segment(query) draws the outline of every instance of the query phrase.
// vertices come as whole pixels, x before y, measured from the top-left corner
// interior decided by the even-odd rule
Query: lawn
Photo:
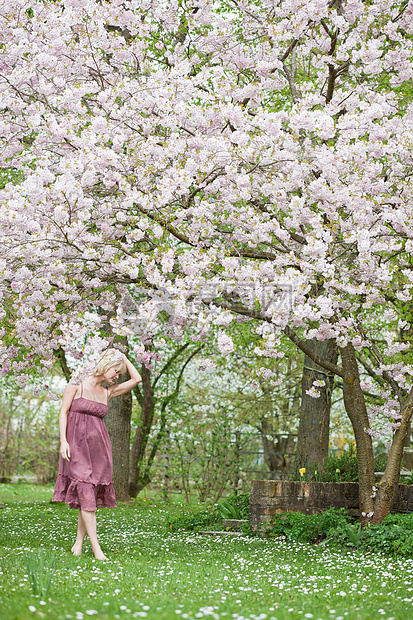
[[[238,620],[290,620],[305,618],[345,620],[379,618],[399,620],[413,618],[413,560],[397,561],[387,557],[354,551],[334,552],[323,547],[253,537],[223,538],[183,532],[170,532],[165,524],[169,514],[175,515],[186,508],[142,498],[113,510],[98,511],[98,524],[102,548],[110,559],[105,563],[94,560],[88,543],[81,558],[74,558],[70,552],[76,527],[77,512],[60,505],[50,504],[51,489],[18,486],[19,496],[11,495],[10,485],[0,485],[0,501],[5,501],[5,508],[0,510],[0,615],[2,620],[40,618],[66,619],[107,618],[187,619],[204,618]],[[43,601],[32,593],[26,570],[26,557],[42,547],[47,558],[56,557],[56,569],[48,596]]]

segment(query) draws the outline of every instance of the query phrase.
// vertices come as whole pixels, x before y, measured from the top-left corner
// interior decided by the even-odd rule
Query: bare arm
[[[60,453],[63,459],[70,461],[70,447],[67,441],[66,435],[67,421],[67,416],[72,402],[78,389],[77,386],[69,383],[66,387],[63,394],[61,409],[59,417],[60,445]]]
[[[113,385],[108,388],[109,392],[109,399],[116,397],[129,392],[140,382],[143,381],[138,371],[128,359],[125,355],[124,360],[129,374],[131,378],[129,380],[122,383]]]

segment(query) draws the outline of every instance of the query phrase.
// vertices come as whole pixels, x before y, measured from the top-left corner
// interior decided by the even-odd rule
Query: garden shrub
[[[330,547],[353,547],[365,552],[381,553],[398,557],[413,558],[413,514],[404,514],[388,515],[381,524],[368,526],[362,531],[358,521],[350,517],[344,508],[337,509],[331,508],[321,513],[314,515],[307,515],[297,512],[292,512],[276,515],[265,526],[265,532],[268,537],[284,537],[289,541],[308,543],[321,542]],[[247,511],[249,499],[249,494],[243,494],[239,496],[231,496],[209,511],[205,509],[183,515],[167,522],[169,528],[173,531],[181,530],[198,531],[206,528],[222,526],[222,507],[234,506],[239,508],[238,518],[247,518]],[[242,530],[244,534],[252,534],[248,522]]]
[[[353,444],[351,444],[349,449],[338,456],[331,454],[326,457],[324,471],[320,472],[316,477],[317,481],[330,482],[358,482],[358,471],[357,458]],[[374,457],[374,468],[376,472],[384,472],[387,465],[388,456],[385,452],[381,452]],[[413,484],[413,475],[409,478],[405,477],[401,477],[399,483],[409,484]]]
[[[316,466],[304,468],[305,473],[300,475],[300,469],[292,471],[291,479],[296,480],[313,480],[319,482],[358,482],[358,465],[356,452],[354,444],[350,444],[349,449],[338,455],[331,453],[325,458],[324,469],[320,469]],[[384,452],[381,452],[374,457],[374,468],[376,472],[382,472],[386,469],[388,455]],[[399,481],[405,483],[412,483],[413,479],[413,475],[411,481],[404,478]]]
[[[379,525],[371,525],[364,529],[360,548],[365,551],[381,552],[387,554],[404,557],[413,558],[413,513],[408,514],[402,514],[388,515]]]
[[[221,523],[222,525],[222,519],[217,515],[216,511],[208,511],[203,509],[194,512],[185,514],[170,520],[167,523],[169,529],[173,531],[183,530],[194,531],[207,527]]]
[[[243,493],[236,495],[231,495],[221,502],[217,504],[216,509],[218,514],[224,519],[249,519],[249,509],[250,493]]]
[[[315,515],[308,515],[293,512],[276,515],[264,528],[269,537],[285,536],[286,540],[311,543],[324,538],[323,544],[333,547],[353,547],[365,552],[381,553],[398,557],[413,558],[413,514],[404,514],[388,515],[381,524],[371,525],[362,530],[358,521],[352,523],[353,519],[347,514],[344,508],[337,510],[332,508],[322,513]]]
[[[354,547],[359,548],[362,541],[363,532],[358,521],[354,524],[348,523],[343,523],[329,530],[327,537],[327,539],[323,542],[330,547]]]
[[[277,515],[266,525],[265,530],[268,536],[273,537],[285,536],[287,540],[292,540],[300,542],[314,542],[329,535],[330,531],[342,527],[346,527],[350,518],[343,507],[337,510],[332,508],[319,514],[311,515],[307,515],[297,512],[290,512]]]
[[[352,519],[348,514],[345,508],[341,508],[337,509],[331,508],[317,515],[319,522],[319,527],[321,532],[327,535],[332,530],[340,526],[346,527]]]
[[[385,452],[381,452],[374,457],[374,466],[375,472],[384,472],[387,465],[388,456]]]
[[[400,476],[399,483],[402,484],[413,484],[413,472],[408,476]]]
[[[343,452],[341,455],[337,456],[333,454],[330,454],[325,458],[324,469],[317,478],[317,480],[325,482],[358,482],[358,464],[354,446],[351,443],[349,449]]]
[[[179,530],[198,531],[197,530],[212,526],[222,526],[222,519],[249,519],[249,505],[250,493],[243,493],[236,495],[230,495],[221,502],[217,504],[210,510],[203,509],[182,515],[172,520],[169,520],[167,524],[169,528],[174,531]]]
[[[413,558],[413,514],[398,514],[394,515],[388,515],[380,524],[370,525],[361,531],[357,523],[353,526],[340,526],[330,531],[326,543],[328,546],[349,547],[356,547],[365,552],[381,553],[398,557],[402,557]]]

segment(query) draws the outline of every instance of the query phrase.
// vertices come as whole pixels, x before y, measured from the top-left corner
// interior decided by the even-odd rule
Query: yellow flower
[[[340,473],[340,469],[338,467],[336,470],[336,473]]]
[[[304,467],[299,469],[300,476],[304,476],[304,475],[306,471],[306,470]]]

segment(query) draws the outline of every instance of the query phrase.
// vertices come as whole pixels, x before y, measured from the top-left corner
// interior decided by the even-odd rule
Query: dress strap
[[[81,384],[81,398],[83,395],[83,381]]]
[[[106,387],[107,395],[107,404],[108,406],[109,398],[109,392],[108,387]]]

